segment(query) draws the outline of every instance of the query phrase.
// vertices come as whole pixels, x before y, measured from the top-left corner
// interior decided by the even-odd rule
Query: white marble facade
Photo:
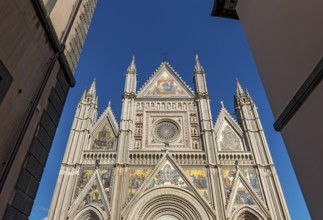
[[[244,91],[237,80],[235,103],[237,120],[233,118],[223,105],[214,125],[211,114],[209,98],[204,71],[197,57],[194,73],[195,92],[189,87],[167,62],[163,62],[148,81],[137,91],[137,72],[134,58],[127,70],[121,119],[118,124],[109,104],[105,111],[97,118],[97,99],[94,81],[89,91],[84,93],[78,105],[62,165],[58,178],[50,210],[49,219],[77,219],[146,220],[180,220],[235,219],[283,220],[290,219],[274,165],[272,161],[255,105],[248,92]]]

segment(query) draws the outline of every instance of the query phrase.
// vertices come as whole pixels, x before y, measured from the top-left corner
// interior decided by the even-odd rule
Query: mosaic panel
[[[169,74],[171,74],[166,71],[164,71],[149,89],[145,96],[158,96],[169,97],[176,96],[174,97],[181,96],[186,96],[185,92],[183,90],[178,84]]]
[[[111,195],[112,185],[111,181],[112,173],[112,169],[99,169],[99,172],[103,187],[109,201],[110,203],[111,201]],[[89,168],[87,169],[81,169],[75,194],[75,198],[79,195],[88,182],[92,175],[93,175],[94,171],[94,170]]]
[[[222,169],[222,174],[224,186],[224,190],[227,202],[229,199],[230,195],[232,191],[232,189],[236,175],[236,171],[235,169],[225,168],[227,169]]]
[[[248,168],[242,168],[241,171],[245,178],[246,178],[253,189],[257,194],[259,197],[259,198],[263,199],[263,198],[259,183],[255,169],[254,169],[250,167]]]
[[[113,131],[111,126],[107,120],[100,126],[100,127],[93,137],[92,149],[102,150],[106,150],[113,149],[114,143],[116,138]]]
[[[251,195],[250,194],[241,182],[240,182],[238,186],[238,188],[235,200],[234,205],[254,205],[255,203]]]
[[[243,148],[240,137],[237,134],[227,122],[225,121],[221,132],[218,138],[218,142],[220,147],[220,150],[225,151],[242,151],[243,149]]]
[[[175,185],[183,187],[184,187],[188,186],[186,184],[177,170],[175,170],[173,166],[167,161],[164,165],[161,170],[159,170],[156,176],[153,180],[150,185],[150,188],[154,188],[156,186],[160,186]]]
[[[84,198],[79,207],[80,208],[84,207],[86,205],[91,203],[95,203],[99,204],[102,209],[105,210],[103,203],[103,199],[104,199],[101,194],[99,189],[99,185],[97,181],[95,180],[92,185],[86,196]]]
[[[191,182],[197,189],[201,194],[202,196],[208,200],[209,200],[208,192],[207,187],[207,179],[206,170],[204,169],[188,169],[190,170],[185,170],[186,174],[188,175]]]
[[[151,170],[150,168],[146,169],[132,169],[129,175],[128,196],[129,201],[134,195],[137,191],[148,176],[150,174]]]

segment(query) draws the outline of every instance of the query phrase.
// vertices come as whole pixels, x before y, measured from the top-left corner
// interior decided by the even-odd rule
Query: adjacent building
[[[258,114],[256,106],[249,93],[237,81],[234,102],[237,121],[227,110],[223,104],[214,124],[212,119],[210,102],[204,70],[196,56],[194,75],[195,91],[191,90],[166,60],[137,92],[137,72],[134,58],[128,68],[126,75],[120,125],[116,120],[110,103],[99,117],[95,80],[89,90],[84,92],[78,104],[49,212],[49,220],[64,219],[126,220],[149,219],[155,220],[220,219],[285,220],[290,219],[289,214]]]
[[[317,178],[313,182],[309,169],[323,167],[321,156],[323,152],[321,137],[323,128],[323,104],[322,100],[323,92],[323,29],[323,20],[320,15],[323,10],[323,2],[314,0],[303,1],[297,0],[287,0],[283,1],[275,0],[268,1],[250,0],[215,0],[212,15],[239,19],[247,39],[270,103],[275,119],[274,128],[281,132],[312,219],[322,219],[323,213],[322,205],[323,191],[319,189],[323,180],[322,170],[316,173]]]
[[[0,4],[0,84],[0,145],[1,149],[0,156],[0,219],[28,219],[52,142],[69,89],[75,85],[74,74],[97,2],[96,0],[32,0],[28,1],[14,0],[3,0]]]

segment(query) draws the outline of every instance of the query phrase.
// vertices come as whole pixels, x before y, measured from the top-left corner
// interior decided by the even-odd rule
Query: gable
[[[243,140],[242,138],[243,132],[241,128],[235,120],[226,109],[223,105],[223,103],[222,102],[222,107],[215,124],[214,126],[214,130],[216,135],[216,140],[219,152],[220,151],[243,151],[244,149]]]
[[[110,122],[108,119],[109,118],[103,118],[94,130],[91,136],[92,136],[90,148],[93,150],[112,150],[114,147],[116,140],[116,135]]]
[[[94,178],[96,178],[92,175],[96,175],[96,170],[93,169],[95,168],[86,168],[82,167],[80,171],[74,196],[75,200],[76,199],[84,189],[89,182]],[[105,192],[109,202],[110,200],[111,202],[111,190],[112,186],[111,181],[112,173],[112,169],[105,168],[101,168],[97,170],[99,177],[99,179],[101,182]]]
[[[260,197],[256,191],[254,186],[252,186],[252,180],[250,183],[250,180],[246,178],[243,173],[245,172],[246,168],[244,168],[237,170],[234,179],[233,177],[233,182],[231,186],[231,192],[229,196],[227,207],[227,211],[229,215],[231,215],[237,210],[242,208],[243,207],[251,207],[266,215],[268,215],[268,211],[265,204],[263,203],[262,198],[263,197]],[[222,180],[225,182],[225,179]]]
[[[243,145],[241,139],[241,138],[237,133],[230,125],[227,121],[228,120],[224,120],[221,128],[219,134],[218,132],[217,140],[219,148],[219,150],[224,151],[242,151],[243,149]]]
[[[226,200],[226,205],[229,200],[231,196],[233,190],[233,186],[237,184],[238,190],[238,192],[235,197],[235,203],[244,203],[250,205],[249,203],[253,203],[253,199],[250,197],[250,193],[246,190],[242,184],[241,179],[242,177],[245,181],[255,193],[255,196],[260,199],[263,200],[263,198],[260,185],[257,176],[256,171],[254,168],[250,167],[241,167],[238,173],[236,168],[234,167],[226,167],[222,169],[221,169],[223,185],[224,187],[224,192]],[[239,183],[235,184],[237,180]]]
[[[175,72],[168,63],[164,62],[138,93],[138,98],[192,98],[195,96],[191,90],[186,84]]]
[[[94,170],[89,168],[81,170],[78,183],[78,187],[76,188],[76,192],[75,194],[76,198],[73,203],[69,212],[70,217],[80,210],[81,210],[89,205],[94,205],[98,207],[103,211],[105,211],[105,213],[109,213],[111,208],[110,204],[111,202],[111,183],[112,169],[98,169]],[[89,178],[90,174],[92,176]]]

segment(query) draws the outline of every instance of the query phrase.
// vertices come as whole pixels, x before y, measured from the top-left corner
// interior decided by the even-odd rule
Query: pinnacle
[[[226,108],[224,106],[224,103],[221,99],[220,103],[222,108]]]
[[[134,55],[133,55],[131,63],[128,68],[127,71],[127,72],[131,72],[135,73],[136,72],[135,57]]]
[[[238,80],[237,78],[236,80],[236,94],[237,96],[244,95],[244,91],[239,81]]]
[[[87,95],[91,95],[93,97],[97,96],[96,95],[96,80],[95,77],[87,94]]]
[[[198,58],[198,54],[196,54],[195,63],[195,73],[199,73],[204,72],[204,70],[200,63]]]
[[[82,99],[85,99],[87,92],[85,88],[82,96]]]

